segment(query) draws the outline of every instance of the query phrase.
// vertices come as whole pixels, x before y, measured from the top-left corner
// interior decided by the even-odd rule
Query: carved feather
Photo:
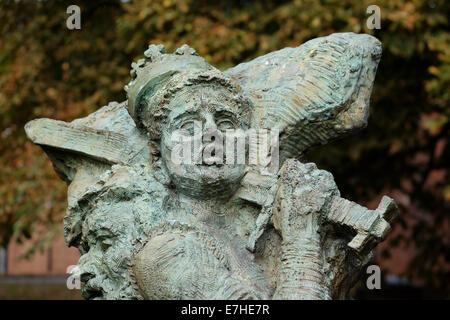
[[[281,160],[292,157],[297,158],[313,146],[326,143],[366,126],[368,117],[369,101],[376,70],[381,54],[381,43],[369,34],[337,33],[329,36],[315,39],[295,48],[286,48],[260,57],[225,71],[226,74],[239,84],[253,103],[252,127],[268,129],[275,128],[280,129],[280,156]]]

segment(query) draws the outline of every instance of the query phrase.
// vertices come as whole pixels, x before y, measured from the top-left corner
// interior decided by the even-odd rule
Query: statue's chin
[[[183,165],[181,166],[168,167],[169,174],[178,191],[185,195],[196,199],[227,198],[232,196],[236,191],[245,172],[245,167],[241,165],[230,166],[226,165],[214,165],[210,166],[206,165]]]

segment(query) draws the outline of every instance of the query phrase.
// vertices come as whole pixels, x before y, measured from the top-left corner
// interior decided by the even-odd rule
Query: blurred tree
[[[130,62],[141,57],[149,43],[163,43],[170,52],[185,42],[191,45],[212,64],[222,69],[286,46],[296,46],[315,37],[346,31],[370,33],[382,40],[384,50],[373,91],[369,127],[359,135],[313,151],[309,158],[334,174],[344,196],[363,203],[386,193],[395,198],[403,209],[379,261],[390,262],[389,250],[398,246],[413,249],[414,255],[404,275],[450,294],[450,223],[450,150],[449,145],[450,121],[450,34],[449,30],[450,2],[443,0],[382,0],[378,1],[332,0],[324,1],[302,0],[283,1],[217,0],[177,0],[105,1],[97,3],[86,1],[4,1],[0,2],[0,159],[2,167],[0,174],[0,239],[4,245],[11,239],[18,240],[29,235],[37,225],[46,225],[48,230],[35,247],[46,245],[58,231],[65,203],[64,184],[57,179],[43,153],[24,139],[23,124],[36,117],[49,117],[68,120],[85,115],[110,101],[126,99],[122,87],[127,82]],[[82,29],[71,31],[65,27],[66,9],[69,4],[79,4],[82,14]],[[381,8],[381,30],[368,30],[366,8],[374,3]]]
[[[128,74],[127,59],[117,41],[117,35],[114,29],[115,19],[123,13],[120,1],[111,1],[103,3],[94,3],[90,1],[78,2],[82,10],[82,30],[69,30],[66,26],[68,2],[58,1],[30,1],[0,1],[0,155],[1,166],[0,183],[1,204],[0,211],[0,243],[4,245],[12,238],[19,241],[24,237],[29,237],[33,229],[38,225],[45,225],[41,237],[41,241],[36,242],[33,248],[44,247],[50,243],[56,233],[60,232],[60,224],[65,205],[65,187],[53,172],[44,154],[28,142],[24,134],[23,125],[32,118],[47,117],[70,120],[88,113],[111,100],[121,100],[125,97],[122,91],[123,84]]]

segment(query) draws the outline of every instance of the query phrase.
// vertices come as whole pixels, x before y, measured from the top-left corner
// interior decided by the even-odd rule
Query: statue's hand
[[[304,164],[295,160],[286,160],[280,172],[279,187],[274,201],[273,218],[275,228],[281,233],[282,239],[281,265],[279,269],[277,287],[273,299],[330,299],[331,295],[330,289],[327,285],[323,270],[322,251],[322,245],[320,229],[333,199],[339,193],[331,174],[318,168],[312,163]]]
[[[389,233],[389,221],[397,214],[398,208],[392,199],[385,196],[376,210],[370,210],[348,200],[341,198],[331,173],[318,169],[313,163],[303,164],[295,160],[287,160],[280,171],[280,176],[273,208],[273,220],[275,228],[280,232],[282,239],[281,265],[279,271],[277,288],[274,299],[316,299],[343,298],[354,283],[361,268],[370,261],[373,247]]]
[[[273,218],[275,227],[281,234],[284,241],[289,241],[300,237],[304,238],[317,237],[320,225],[330,206],[332,200],[339,192],[333,178],[332,174],[326,171],[318,169],[314,163],[310,163],[304,164],[298,161],[292,160],[287,160],[284,164],[280,172],[279,187],[275,198],[273,210],[274,215]]]

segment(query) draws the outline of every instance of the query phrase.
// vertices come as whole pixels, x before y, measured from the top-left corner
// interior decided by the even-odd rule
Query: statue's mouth
[[[104,295],[103,289],[96,284],[97,281],[96,281],[94,277],[86,282],[82,289],[82,295],[85,299],[92,300],[99,299],[103,298],[103,293]]]

